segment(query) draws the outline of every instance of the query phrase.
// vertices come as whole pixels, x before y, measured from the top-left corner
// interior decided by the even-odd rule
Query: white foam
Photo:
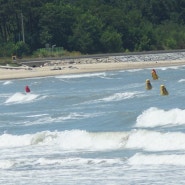
[[[73,131],[66,131],[60,134],[60,140],[61,142],[59,143],[62,148],[67,149],[79,149],[98,150],[117,149],[123,146],[124,145],[127,138],[127,134],[125,133],[108,132],[104,133],[90,133],[85,131],[75,130]]]
[[[27,134],[28,135],[13,135],[5,133],[4,134],[0,136],[0,146],[1,148],[12,147],[25,146],[30,145],[30,140],[31,136]]]
[[[153,131],[141,130],[138,130],[134,131],[129,135],[128,140],[125,146],[126,148],[135,149],[141,149],[147,151],[166,151],[181,150],[185,150],[185,134],[180,132],[170,132],[164,133]]]
[[[30,147],[36,146],[49,147],[51,151],[56,150],[54,149],[65,151],[63,150],[70,151],[82,150],[93,151],[116,150],[121,149],[138,149],[146,151],[172,151],[178,150],[180,151],[185,150],[185,134],[178,132],[168,133],[164,133],[152,131],[142,130],[138,130],[130,132],[88,132],[84,130],[67,130],[59,132],[57,131],[52,132],[48,131],[39,132],[34,134],[18,135],[4,134],[0,136],[0,148],[23,147],[32,146]]]
[[[15,135],[8,134],[4,134],[0,136],[0,148],[13,147],[29,146],[34,145],[44,145],[55,146],[63,150],[77,150],[81,149],[86,150],[101,150],[114,149],[118,149],[124,146],[127,140],[128,134],[129,133],[121,132],[109,132],[95,133],[89,132],[82,130],[70,130],[72,131],[53,132],[47,131],[39,132],[34,134],[20,135],[19,136]]]
[[[14,83],[11,81],[6,81],[2,84],[4,85],[8,85]]]
[[[185,79],[181,79],[177,82],[182,83],[180,82],[185,82]]]
[[[184,125],[185,123],[185,110],[179,109],[178,108],[172,109],[165,111],[167,110],[160,109],[155,107],[151,107],[143,112],[142,114],[137,117],[136,124],[135,126],[138,127],[149,127],[166,126],[171,126]]]
[[[136,92],[128,92],[116,93],[110,96],[100,99],[99,101],[103,101],[107,102],[114,101],[120,101],[125,99],[129,99],[141,96],[143,96],[142,92],[134,91]]]
[[[12,167],[13,165],[14,167],[14,162],[9,160],[0,160],[0,169],[8,169]]]
[[[176,70],[180,68],[180,66],[169,66],[165,67],[160,67],[158,68],[164,71],[170,69],[172,69]]]
[[[56,76],[56,78],[65,79],[82,78],[93,77],[101,76],[99,77],[104,76],[106,76],[106,73],[86,73],[84,74],[80,74],[66,75]]]
[[[66,166],[83,165],[96,164],[94,165],[110,164],[108,165],[118,164],[122,163],[122,160],[118,159],[110,159],[102,158],[98,159],[90,158],[73,158],[57,159],[51,159],[45,158],[41,158],[36,161],[37,164],[45,166],[46,165],[59,165]]]
[[[128,163],[132,165],[176,165],[185,166],[185,155],[175,155],[177,154],[169,155],[155,155],[157,154],[146,155],[138,153],[136,154],[128,160]]]
[[[25,94],[23,93],[18,93],[20,92],[16,93],[9,97],[5,102],[6,104],[15,103],[25,103],[30,102],[36,99],[39,95],[30,93]]]
[[[132,72],[136,72],[144,70],[142,69],[130,69],[125,71]]]
[[[26,117],[30,117],[39,118],[34,121],[31,120],[31,121],[24,122],[24,125],[28,126],[31,125],[35,125],[49,123],[47,122],[53,123],[60,122],[60,123],[67,120],[76,120],[90,118],[95,117],[100,115],[100,113],[88,114],[80,113],[72,112],[74,113],[70,113],[66,115],[56,116],[58,117],[52,117],[46,114],[36,115],[28,116]]]
[[[32,118],[39,117],[48,116],[48,114],[35,114],[37,115],[32,115],[26,116],[24,117]]]
[[[27,159],[29,158],[19,158],[17,155],[13,160],[11,159],[1,159],[0,162],[0,169],[10,169],[13,167],[32,166],[60,166],[64,167],[79,166],[85,166],[91,164],[89,165],[94,165],[99,166],[106,165],[123,164],[124,161],[121,159],[117,158],[113,159],[101,158],[81,158],[75,157],[59,158],[52,158],[40,157],[42,158],[35,157],[34,159],[34,157]]]

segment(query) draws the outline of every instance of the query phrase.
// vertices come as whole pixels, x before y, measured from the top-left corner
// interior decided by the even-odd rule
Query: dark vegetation
[[[154,0],[0,0],[0,57],[8,57],[15,55],[19,57],[26,56],[44,57],[49,55],[52,56],[60,56],[72,54],[114,53],[119,52],[145,51],[158,50],[162,50],[185,49],[185,0],[162,0],[158,1]]]

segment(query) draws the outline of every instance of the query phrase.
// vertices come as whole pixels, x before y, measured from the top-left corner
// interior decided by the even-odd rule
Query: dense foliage
[[[1,7],[0,12],[0,56],[11,56],[12,54],[23,55],[31,54],[39,48],[43,48],[47,47],[52,48],[52,46],[61,47],[69,51],[78,51],[84,54],[114,52],[137,51],[176,49],[180,49],[185,48],[185,0],[131,0],[0,0]]]

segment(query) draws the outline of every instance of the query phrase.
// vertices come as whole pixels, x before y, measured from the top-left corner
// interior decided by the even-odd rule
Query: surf
[[[40,95],[39,94],[35,94],[31,93],[28,94],[17,92],[15,93],[9,97],[5,100],[5,104],[22,104],[32,102],[38,99],[39,96],[40,98]]]
[[[150,107],[150,108],[143,111],[137,118],[136,122],[135,127],[140,128],[152,128],[162,126],[170,126],[170,127],[174,126],[185,125],[185,110],[183,109],[175,108],[167,110],[162,109],[155,107]]]

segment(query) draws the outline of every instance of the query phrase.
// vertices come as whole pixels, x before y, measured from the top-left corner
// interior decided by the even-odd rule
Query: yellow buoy
[[[155,70],[153,69],[151,73],[152,75],[153,80],[157,80],[158,78],[158,76]]]
[[[163,95],[168,95],[169,94],[165,86],[163,85],[161,85],[160,88],[160,94]]]
[[[151,90],[152,88],[152,86],[149,79],[147,79],[145,85],[145,86],[147,90]]]

